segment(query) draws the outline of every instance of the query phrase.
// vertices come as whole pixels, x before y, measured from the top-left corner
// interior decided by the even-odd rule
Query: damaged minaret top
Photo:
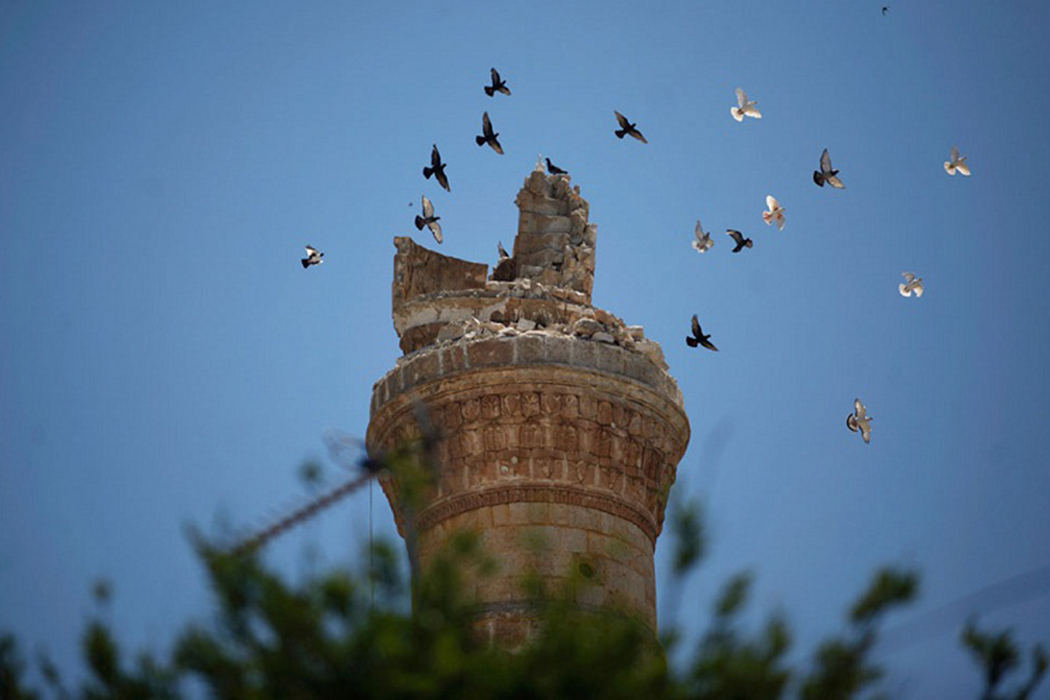
[[[463,594],[472,601],[475,628],[492,643],[513,651],[537,634],[539,602],[520,584],[535,572],[543,575],[545,590],[572,590],[583,610],[607,609],[632,615],[656,633],[655,545],[662,528],[667,498],[691,434],[680,390],[668,372],[659,344],[645,338],[644,331],[591,304],[595,257],[596,225],[588,223],[588,206],[566,174],[548,175],[539,166],[527,178],[515,201],[521,211],[512,256],[501,259],[490,276],[488,266],[441,255],[404,238],[396,238],[392,313],[404,356],[374,385],[367,442],[372,455],[418,440],[423,433],[418,416],[422,405],[431,425],[434,478],[420,501],[407,510],[397,476],[384,473],[380,478],[400,531],[424,568],[447,545],[451,532],[475,531],[496,565],[492,577],[465,577]],[[550,544],[540,549],[522,544],[538,537]]]
[[[548,177],[538,168],[529,175],[516,198],[519,214],[518,232],[515,241],[513,259],[516,264],[516,274],[510,278],[527,279],[546,285],[581,292],[590,303],[595,265],[595,246],[597,226],[588,222],[589,208],[587,201],[580,196],[579,186],[571,187],[569,175]],[[492,278],[501,279],[501,271],[498,267]]]
[[[566,335],[614,345],[648,356],[674,386],[658,343],[646,339],[641,326],[626,326],[621,319],[591,305],[595,262],[596,224],[589,223],[589,206],[567,174],[547,175],[539,164],[526,179],[515,200],[520,212],[512,256],[499,261],[490,276],[487,265],[454,258],[426,249],[406,237],[395,237],[396,248],[393,288],[393,319],[404,354],[452,341],[497,335],[504,336],[536,331]]]

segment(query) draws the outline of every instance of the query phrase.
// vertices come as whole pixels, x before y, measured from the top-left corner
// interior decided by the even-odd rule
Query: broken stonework
[[[548,176],[538,168],[529,175],[515,201],[519,209],[519,222],[513,257],[517,264],[519,276],[534,279],[544,284],[566,288],[581,292],[589,299],[593,285],[595,258],[596,226],[588,223],[589,206],[580,195],[578,187],[570,188],[568,175]]]
[[[585,610],[605,608],[632,615],[656,633],[654,555],[678,461],[688,445],[690,432],[680,389],[670,375],[659,344],[645,337],[644,331],[591,304],[597,227],[588,221],[589,207],[567,175],[548,176],[540,168],[530,174],[518,195],[519,221],[512,256],[502,259],[490,277],[487,266],[439,254],[404,238],[395,238],[393,320],[404,356],[374,386],[367,442],[372,455],[403,446],[421,436],[416,416],[421,403],[433,427],[435,479],[414,512],[407,514],[396,476],[380,476],[400,533],[415,543],[420,564],[433,560],[453,531],[476,530],[498,569],[492,578],[465,581],[465,594],[475,599],[475,628],[487,641],[508,649],[519,648],[536,632],[537,607],[520,586],[524,575],[539,570],[554,583],[572,579],[582,562],[602,575],[577,587],[576,602]],[[527,529],[550,535],[541,562],[533,561],[521,538]]]
[[[593,342],[611,343],[647,357],[666,372],[667,366],[658,344],[645,338],[642,326],[627,326],[620,318],[591,305],[595,257],[596,225],[588,222],[589,206],[567,175],[549,176],[539,167],[528,176],[516,199],[520,217],[511,257],[501,259],[490,277],[486,265],[454,258],[427,249],[408,238],[395,238],[396,251],[392,297],[394,323],[405,355],[434,345],[497,335],[538,330],[589,339]]]

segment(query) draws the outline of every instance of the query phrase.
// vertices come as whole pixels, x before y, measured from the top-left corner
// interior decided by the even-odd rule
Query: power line
[[[259,548],[286,531],[312,517],[354,492],[375,476],[375,472],[367,471],[361,475],[336,487],[327,493],[297,509],[288,515],[230,548],[229,553],[236,556],[247,554]]]
[[[960,629],[966,618],[978,613],[985,613],[1031,600],[1050,594],[1050,563],[985,586],[971,593],[888,629],[880,635],[880,641],[886,651],[893,651],[938,635],[949,629]]]

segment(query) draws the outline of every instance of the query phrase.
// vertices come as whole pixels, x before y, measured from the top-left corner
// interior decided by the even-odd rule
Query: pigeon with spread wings
[[[418,230],[422,230],[425,225],[431,232],[439,245],[443,242],[443,236],[441,226],[437,223],[440,217],[436,216],[432,202],[424,195],[422,199],[423,216],[415,216],[415,225]]]
[[[874,419],[866,414],[866,409],[858,397],[854,403],[854,413],[847,415],[846,423],[849,430],[856,432],[860,432],[865,443],[870,443],[871,435],[871,428],[870,421]]]
[[[736,244],[732,252],[735,253],[739,253],[744,247],[751,248],[753,247],[753,241],[749,238],[745,238],[741,232],[733,229],[727,229],[726,234],[733,238]]]
[[[965,176],[970,176],[971,172],[968,166],[965,164],[966,158],[961,155],[956,147],[952,145],[951,152],[951,160],[944,163],[944,167],[947,173],[953,176],[958,172]]]
[[[642,133],[636,129],[636,123],[632,123],[618,111],[614,111],[618,122],[621,128],[613,133],[619,138],[623,139],[625,135],[629,135],[643,143],[648,143]]]
[[[739,122],[743,122],[745,115],[757,119],[761,119],[762,115],[755,105],[757,101],[749,100],[745,92],[741,89],[737,87],[736,92],[738,107],[731,107],[731,113],[734,119]]]
[[[785,223],[784,209],[772,195],[767,195],[766,201],[769,211],[762,212],[763,219],[767,225],[771,225],[775,222],[779,230],[783,230]]]
[[[491,97],[497,92],[510,96],[511,92],[506,85],[506,81],[501,80],[499,72],[495,68],[491,68],[490,71],[492,84],[483,88],[486,94]]]
[[[714,246],[714,241],[711,237],[709,232],[704,232],[700,221],[698,218],[695,228],[694,235],[694,239],[691,243],[692,247],[698,252],[702,254]]]
[[[313,265],[317,265],[323,263],[323,259],[324,253],[317,250],[308,244],[305,248],[307,256],[306,258],[301,259],[302,267],[305,269]]]
[[[488,113],[484,111],[483,118],[483,135],[475,137],[476,142],[479,147],[488,144],[493,150],[502,155],[504,152],[497,138],[499,134],[494,132]]]
[[[694,314],[692,318],[691,327],[692,336],[686,336],[686,342],[689,347],[696,347],[699,345],[707,349],[718,352],[718,348],[709,340],[711,336],[710,334],[703,334],[701,327],[698,321],[697,315]]]
[[[431,161],[431,166],[423,168],[424,178],[428,179],[433,175],[438,182],[445,190],[450,192],[450,188],[447,177],[444,171],[447,164],[442,163],[439,151],[435,143],[432,148]]]
[[[922,296],[924,292],[923,279],[916,277],[912,272],[903,272],[902,275],[906,282],[899,284],[899,290],[901,295],[905,297],[910,297],[914,294],[917,298]]]
[[[820,170],[813,173],[813,180],[818,186],[823,187],[825,182],[832,187],[838,189],[844,189],[844,185],[837,175],[839,171],[832,168],[831,160],[827,149],[825,147],[820,160]]]

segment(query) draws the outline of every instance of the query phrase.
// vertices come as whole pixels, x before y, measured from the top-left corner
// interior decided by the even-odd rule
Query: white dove
[[[966,158],[961,156],[957,148],[952,145],[951,152],[951,160],[944,163],[944,168],[948,174],[954,176],[957,171],[966,176],[970,176],[971,172],[969,168],[965,163]]]
[[[731,108],[731,114],[736,121],[742,122],[745,116],[749,116],[756,119],[761,119],[762,115],[756,107],[757,101],[749,101],[745,92],[741,89],[737,87],[736,92],[738,107]]]
[[[771,225],[775,221],[779,230],[783,230],[785,224],[784,209],[772,195],[767,195],[766,201],[769,211],[762,212],[763,219],[767,225]]]
[[[854,413],[848,415],[846,421],[847,426],[851,431],[856,432],[859,430],[865,443],[870,443],[871,435],[871,427],[870,422],[874,418],[866,415],[866,409],[858,397],[854,403]]]
[[[704,232],[702,228],[700,220],[698,218],[695,229],[695,238],[691,243],[692,247],[698,252],[702,254],[714,246],[714,240],[711,239],[709,232]]]
[[[899,284],[900,294],[905,297],[910,297],[914,293],[915,297],[921,297],[924,291],[924,287],[922,279],[917,277],[911,272],[903,272],[902,274],[906,282]]]

